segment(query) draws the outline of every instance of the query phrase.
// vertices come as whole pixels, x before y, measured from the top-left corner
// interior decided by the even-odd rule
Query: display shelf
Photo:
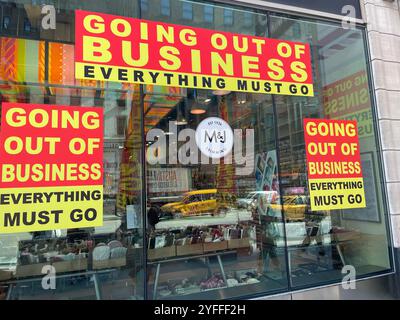
[[[194,295],[192,294],[204,295],[206,296],[215,291],[224,290],[228,290],[234,288],[250,289],[248,288],[253,286],[259,284],[257,283],[252,284],[242,283],[244,284],[240,284],[233,286],[227,286],[217,287],[210,289],[199,289],[201,290],[194,292],[180,293],[172,294],[167,296],[163,296],[160,298],[167,299],[176,299],[185,297],[190,296]]]
[[[92,270],[106,269],[113,268],[117,268],[126,266],[127,260],[126,262],[126,257],[121,257],[123,258],[113,258],[115,259],[110,258],[106,260],[93,260],[92,264],[93,264],[92,268],[94,269]]]
[[[206,254],[188,256],[184,257],[180,257],[162,260],[160,260],[152,262],[148,262],[149,265],[156,265],[156,271],[154,283],[153,294],[153,299],[156,300],[158,294],[157,290],[159,283],[160,272],[161,266],[162,264],[193,259],[202,259],[206,258],[208,265],[209,263],[209,257],[216,257],[218,262],[222,277],[224,282],[227,283],[227,281],[224,268],[222,263],[221,256],[224,255],[235,253],[234,249],[229,251],[224,251]]]
[[[88,269],[88,261],[87,257],[82,259],[78,259],[69,261],[63,261],[53,262],[52,265],[58,273],[59,272],[70,272],[86,270]]]
[[[216,251],[227,250],[228,248],[229,240],[223,240],[225,241],[213,242],[207,242],[203,243],[204,252],[207,253]]]
[[[149,264],[157,267],[155,274],[149,277],[149,283],[152,283],[154,299],[159,298],[166,299],[164,298],[182,297],[191,294],[199,294],[218,289],[225,289],[229,288],[247,286],[247,284],[243,284],[231,287],[227,286],[210,289],[200,290],[197,292],[190,291],[192,292],[185,294],[176,294],[165,296],[159,295],[158,288],[161,284],[168,283],[177,277],[179,273],[179,279],[189,279],[202,274],[209,276],[214,273],[210,270],[218,269],[223,278],[226,279],[226,274],[249,270],[257,270],[258,262],[258,255],[254,255],[252,256],[246,255],[246,258],[238,258],[242,261],[238,261],[222,260],[221,257],[231,254],[238,254],[238,250],[228,250],[226,251],[216,252],[212,254],[208,254],[193,256],[183,257],[151,262]],[[200,266],[194,264],[188,271],[186,267],[180,271],[178,266],[172,266],[163,274],[161,274],[158,262],[161,264],[178,262],[190,260],[194,260],[197,259],[205,259],[204,264]],[[209,258],[217,257],[216,261],[210,261]]]
[[[250,238],[244,238],[240,239],[232,239],[228,240],[228,247],[229,249],[244,248],[250,247]]]
[[[31,277],[38,276],[42,275],[42,271],[45,266],[49,264],[47,263],[37,263],[35,264],[18,265],[16,269],[16,274],[15,276],[17,279],[22,278],[26,278]]]
[[[172,246],[171,246],[160,248],[152,249],[148,249],[148,257],[147,255],[148,260],[152,261],[153,260],[159,260],[159,259],[175,257],[177,255],[176,252],[176,246],[174,245]]]
[[[243,284],[232,286],[227,286],[216,288],[203,290],[195,292],[191,292],[182,294],[173,294],[166,296],[160,298],[166,300],[173,300],[186,299],[201,300],[208,300],[225,299],[229,296],[230,297],[242,297],[251,294],[255,292],[278,292],[286,287],[286,281],[279,281],[271,279],[265,276],[262,276],[259,283],[249,284]]]
[[[64,273],[66,274],[57,274],[57,280],[62,279],[73,277],[77,277],[81,276],[92,277],[95,289],[96,299],[98,300],[102,300],[102,297],[100,287],[99,276],[101,275],[108,274],[114,272],[119,269],[114,269],[95,270],[91,271]],[[39,274],[34,277],[32,277],[21,279],[12,280],[5,283],[9,285],[9,289],[7,295],[7,300],[11,297],[13,292],[17,285],[20,285],[26,283],[31,283],[36,281],[41,282],[43,278],[43,273]]]
[[[203,243],[199,243],[195,244],[185,245],[180,246],[176,246],[176,250],[177,256],[181,256],[200,255],[204,253]]]

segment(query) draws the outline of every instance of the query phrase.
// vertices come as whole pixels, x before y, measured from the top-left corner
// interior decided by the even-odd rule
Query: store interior
[[[341,222],[341,215],[333,211],[311,213],[307,191],[307,180],[302,127],[294,122],[301,120],[301,106],[308,104],[309,116],[320,117],[317,105],[307,101],[281,106],[286,101],[278,99],[275,113],[272,99],[268,95],[156,87],[146,87],[141,100],[139,87],[131,87],[127,90],[104,90],[98,100],[96,90],[86,90],[87,104],[105,102],[104,198],[104,225],[93,229],[59,230],[1,237],[2,251],[2,280],[14,283],[10,298],[19,299],[48,298],[94,299],[143,298],[145,294],[151,299],[221,299],[242,297],[249,294],[282,292],[290,286],[301,287],[317,281],[328,282],[339,278],[347,259],[357,259],[360,242],[368,240],[371,246],[379,244],[370,239],[370,235]],[[235,144],[232,153],[239,147],[244,160],[238,165],[234,159],[205,159],[195,143],[189,143],[201,121],[211,117],[223,118],[232,129],[240,131],[242,144]],[[57,272],[57,290],[45,292],[41,290],[43,266],[50,262]],[[364,262],[370,257],[364,252],[358,271],[371,273],[383,268]],[[142,155],[144,149],[146,153],[145,184],[146,202],[143,202]],[[56,89],[55,103],[62,103],[64,90]],[[38,95],[30,93],[28,100],[35,100]],[[146,140],[140,133],[143,124]]]

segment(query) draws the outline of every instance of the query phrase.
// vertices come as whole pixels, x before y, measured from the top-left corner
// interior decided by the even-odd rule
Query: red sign
[[[365,207],[365,199],[362,170],[361,166],[357,125],[356,121],[318,119],[304,119],[304,129],[307,164],[308,177],[311,205],[312,210],[323,210],[353,208],[358,208]]]
[[[103,225],[103,108],[76,107],[30,104],[3,103],[1,117],[0,150],[0,233],[30,232],[60,229],[94,227]]]
[[[330,84],[323,88],[324,110],[326,115],[330,118],[339,118],[365,109],[370,108],[370,104],[368,82],[368,78],[367,74],[364,70]]]
[[[366,71],[363,70],[328,85],[323,88],[324,111],[325,117],[329,119],[352,120],[356,120],[358,125],[358,131],[360,138],[367,137],[373,135],[372,111],[371,106],[368,83],[368,77]]]
[[[304,119],[306,152],[307,156],[308,170],[308,178],[320,179],[344,177],[348,178],[357,177],[362,177],[359,149],[357,126],[356,121],[309,119]]]
[[[309,44],[230,33],[191,27],[77,10],[75,16],[76,21],[75,30],[76,50],[75,54],[76,64],[76,78],[81,79],[127,82],[170,86],[282,94],[308,96],[313,96],[311,59]]]

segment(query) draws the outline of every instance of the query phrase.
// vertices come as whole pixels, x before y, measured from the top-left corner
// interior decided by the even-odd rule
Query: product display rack
[[[225,284],[227,284],[227,280],[224,268],[222,261],[221,256],[231,254],[237,252],[234,250],[229,250],[225,251],[222,251],[211,253],[181,257],[172,258],[153,261],[148,263],[148,265],[156,265],[156,271],[154,283],[153,299],[156,300],[157,298],[157,291],[159,280],[161,265],[167,263],[183,261],[194,259],[201,259],[205,258],[209,273],[211,273],[211,269],[209,261],[209,257],[216,257],[217,259],[221,274]]]
[[[99,275],[107,274],[112,273],[117,271],[119,269],[113,268],[115,269],[96,270],[81,272],[65,273],[67,274],[57,275],[57,279],[66,279],[72,277],[87,276],[85,277],[92,276],[93,280],[96,298],[98,300],[102,300],[102,297],[100,287]],[[9,287],[6,298],[6,300],[10,300],[14,290],[15,285],[25,283],[32,283],[36,281],[41,282],[43,277],[33,277],[25,279],[14,281],[10,281],[6,283]]]
[[[195,255],[184,257],[177,259],[167,259],[154,261],[147,263],[155,269],[149,282],[149,296],[155,299],[169,300],[192,299],[200,300],[205,299],[219,299],[225,297],[244,296],[253,290],[264,291],[268,290],[271,291],[279,290],[283,287],[283,282],[266,276],[255,266],[254,261],[248,254],[250,248],[240,248],[233,250],[217,251],[209,254]],[[212,284],[209,288],[204,284],[213,279],[217,279],[218,283]]]

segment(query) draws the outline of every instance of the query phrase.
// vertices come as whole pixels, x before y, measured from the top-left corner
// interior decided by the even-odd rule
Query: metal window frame
[[[193,20],[194,15],[193,4],[190,2],[183,1],[182,4],[182,18],[186,20]],[[189,14],[190,12],[190,17],[184,15]]]
[[[267,1],[257,0],[214,0],[214,2],[223,4],[228,5],[235,5],[243,7],[249,7],[266,11],[277,12],[282,13],[297,14],[301,14],[301,16],[307,16],[326,20],[327,19],[341,21],[344,16],[327,12],[309,9],[293,6],[275,3]],[[365,12],[363,4],[364,0],[360,0],[361,11],[362,19],[357,18],[353,19],[355,23],[360,24],[365,24]]]
[[[171,1],[169,0],[161,0],[160,3],[160,14],[163,16],[170,16],[171,14]],[[141,11],[141,7],[139,4],[139,11]],[[168,1],[166,3],[162,2],[164,1]],[[168,14],[166,11],[168,8]]]

